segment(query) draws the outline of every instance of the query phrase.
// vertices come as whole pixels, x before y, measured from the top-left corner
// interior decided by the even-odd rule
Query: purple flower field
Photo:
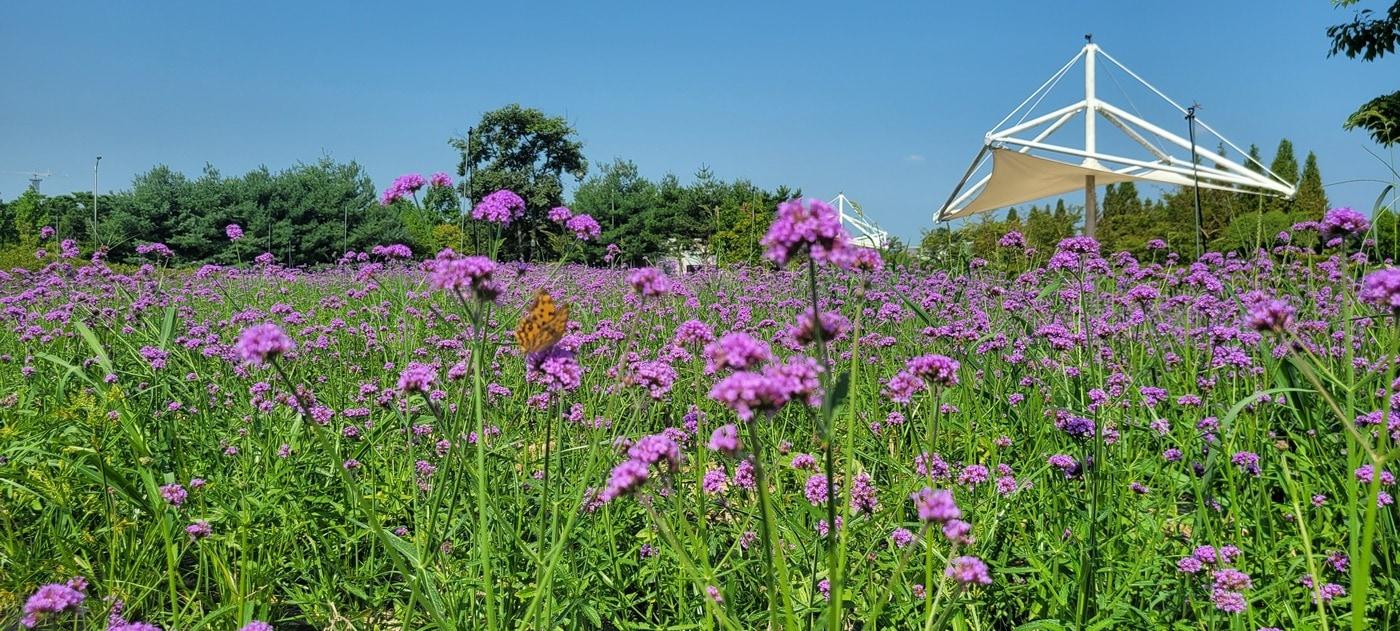
[[[879,252],[853,247],[832,210],[818,201],[785,202],[763,242],[769,265],[687,273],[494,260],[493,251],[422,253],[391,243],[317,271],[279,268],[270,255],[247,267],[171,268],[156,243],[140,269],[69,257],[38,271],[0,273],[0,628],[215,629],[325,628],[804,629],[1385,629],[1400,626],[1395,466],[1400,429],[1397,366],[1400,271],[1367,259],[1365,216],[1335,212],[1312,227],[1316,249],[1290,242],[1249,256],[1208,254],[1197,261],[1160,247],[1145,261],[1075,236],[1051,252],[1030,252],[1019,234],[1006,235],[999,258],[952,269],[882,262]],[[483,201],[472,216],[487,226],[509,223],[525,205],[506,190]],[[539,291],[567,312],[563,335],[515,333],[523,318],[546,318]],[[594,220],[558,207],[550,216],[569,238],[597,238]],[[422,179],[394,183],[385,198],[412,196]]]

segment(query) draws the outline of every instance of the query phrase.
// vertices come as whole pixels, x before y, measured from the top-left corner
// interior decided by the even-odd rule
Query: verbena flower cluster
[[[489,194],[474,206],[472,213],[473,219],[505,226],[525,216],[526,205],[523,199],[515,193],[507,189],[502,189]]]

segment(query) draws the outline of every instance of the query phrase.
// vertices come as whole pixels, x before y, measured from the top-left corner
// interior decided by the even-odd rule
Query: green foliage
[[[1332,42],[1329,57],[1341,53],[1350,58],[1360,58],[1365,61],[1371,61],[1395,52],[1396,43],[1400,40],[1400,0],[1392,4],[1383,16],[1377,17],[1374,11],[1370,9],[1359,10],[1350,22],[1329,27],[1326,32]],[[1356,4],[1356,0],[1340,3],[1345,6]]]
[[[463,232],[457,224],[442,223],[433,227],[431,234],[431,240],[426,244],[430,245],[427,255],[445,248],[451,248],[458,251],[463,251],[464,237]]]
[[[1028,245],[1042,251],[1053,249],[1060,240],[1075,234],[1077,226],[1082,218],[1082,209],[1077,207],[1072,209],[1066,206],[1063,200],[1057,200],[1053,212],[1048,206],[1044,208],[1032,206],[1027,215],[1024,232]]]
[[[612,163],[601,167],[599,172],[582,183],[574,193],[571,207],[574,211],[591,215],[600,223],[602,237],[587,250],[587,259],[601,262],[606,244],[615,243],[623,250],[623,257],[629,260],[639,260],[661,253],[664,244],[663,237],[645,229],[645,216],[654,211],[660,199],[657,186],[641,176],[635,163],[618,159]]]
[[[1221,251],[1249,251],[1260,248],[1269,248],[1277,244],[1277,235],[1282,232],[1289,232],[1298,218],[1279,210],[1272,210],[1264,212],[1239,214],[1231,222],[1209,245],[1212,250]]]
[[[1375,250],[1378,259],[1387,259],[1391,261],[1400,260],[1400,215],[1391,209],[1387,208],[1376,213],[1372,221],[1372,229],[1370,236],[1376,240]]]
[[[1315,220],[1321,218],[1329,208],[1329,201],[1324,190],[1321,174],[1318,165],[1316,155],[1310,151],[1305,161],[1301,179],[1292,205],[1298,215]]]
[[[617,159],[581,184],[574,194],[570,207],[576,212],[592,215],[602,227],[602,237],[586,248],[585,257],[590,262],[601,262],[608,243],[615,243],[621,248],[623,261],[639,264],[682,253],[709,253],[722,263],[759,261],[762,249],[758,242],[766,232],[778,203],[801,194],[782,185],[769,192],[745,180],[724,183],[703,167],[696,173],[694,182],[684,186],[675,175],[667,175],[658,182],[651,182],[641,175],[633,162]]]
[[[31,188],[25,191],[21,196],[9,204],[9,211],[16,232],[12,240],[25,241],[34,240],[37,236],[40,228],[48,224],[48,216],[44,211],[42,194]]]
[[[723,265],[743,262],[753,264],[758,263],[764,249],[758,244],[772,220],[774,213],[774,206],[761,201],[741,202],[730,201],[716,211],[718,229],[709,239],[709,247],[715,254],[718,264]]]
[[[240,177],[225,177],[210,165],[194,181],[162,164],[136,177],[130,191],[99,200],[99,236],[103,244],[110,247],[115,261],[133,257],[134,246],[151,241],[168,244],[182,263],[230,263],[249,259],[263,252],[272,252],[281,264],[302,265],[331,262],[347,249],[364,249],[375,244],[402,241],[412,244],[399,216],[379,209],[369,177],[357,163],[337,163],[326,157],[314,163],[298,165],[276,173],[263,166]],[[230,243],[224,232],[228,224],[239,224],[246,233],[241,241]],[[79,218],[59,224],[60,237],[81,223]],[[85,213],[80,196],[73,205],[74,213]]]
[[[459,176],[471,175],[460,183],[460,188],[470,200],[479,200],[496,190],[509,189],[521,196],[527,204],[526,217],[509,225],[505,233],[505,257],[528,258],[549,227],[545,212],[564,202],[563,175],[568,174],[577,182],[586,176],[588,164],[574,129],[563,117],[548,116],[539,110],[513,104],[485,113],[469,135],[454,137],[447,142],[461,154],[457,172]]]
[[[0,246],[0,270],[26,269],[33,270],[40,269],[52,259],[43,260],[35,258],[35,253],[39,246],[33,241],[19,241]]]
[[[1388,147],[1400,143],[1400,91],[1379,96],[1362,105],[1359,109],[1348,117],[1343,126],[1347,130],[1361,129],[1367,132],[1376,143]]]
[[[1299,179],[1299,169],[1293,146],[1290,140],[1286,138],[1280,140],[1275,156],[1270,165],[1270,170],[1286,182],[1295,184]]]
[[[18,239],[12,205],[0,199],[0,246],[15,243]]]
[[[1329,57],[1340,53],[1349,58],[1373,61],[1395,52],[1396,45],[1400,40],[1400,0],[1395,0],[1382,16],[1371,9],[1358,10],[1351,22],[1331,26],[1327,30],[1327,35],[1332,41]],[[1392,146],[1400,141],[1400,91],[1376,97],[1361,106],[1345,120],[1344,129],[1364,129],[1375,142],[1384,146]],[[1356,4],[1355,0],[1338,3],[1344,7]]]
[[[951,266],[951,262],[965,256],[968,250],[948,224],[944,223],[923,231],[917,250],[919,257],[934,264]]]

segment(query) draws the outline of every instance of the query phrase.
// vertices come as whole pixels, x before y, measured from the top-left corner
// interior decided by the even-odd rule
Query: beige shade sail
[[[991,149],[993,164],[991,176],[978,195],[959,208],[944,215],[942,219],[952,219],[1004,208],[1014,205],[1085,189],[1086,176],[1095,176],[1096,186],[1142,179],[1131,175],[1121,174],[1105,169],[1075,165],[1002,148]]]
[[[1085,232],[1092,234],[1095,223],[1096,187],[1135,180],[1292,198],[1297,189],[1196,117],[1196,107],[1184,108],[1089,41],[1081,51],[986,134],[980,152],[933,219],[947,221],[1072,192],[1085,193]],[[1129,76],[1189,120],[1189,139],[1179,136],[1103,99],[1096,90],[1096,74],[1100,59]],[[1066,106],[1037,114],[1040,104],[1069,70],[1082,61],[1084,70],[1084,97]],[[1197,128],[1220,143],[1214,152],[1197,144]],[[1063,133],[1071,122],[1082,123],[1083,135]],[[1244,165],[1226,156],[1227,149],[1242,157]],[[1114,142],[1108,152],[1101,139]]]

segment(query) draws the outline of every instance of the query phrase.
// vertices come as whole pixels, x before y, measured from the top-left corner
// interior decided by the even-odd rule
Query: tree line
[[[356,162],[338,162],[328,157],[276,171],[263,166],[239,176],[226,176],[209,164],[194,178],[160,164],[135,177],[130,188],[98,196],[95,223],[92,195],[85,193],[45,196],[32,189],[12,200],[0,200],[0,268],[44,264],[35,254],[50,240],[71,240],[86,253],[103,247],[112,261],[135,263],[146,258],[135,249],[145,243],[165,243],[178,264],[234,264],[270,252],[281,265],[304,266],[335,262],[347,251],[366,251],[376,244],[403,243],[422,256],[447,247],[470,249],[481,237],[478,225],[465,219],[470,203],[502,188],[516,191],[528,204],[525,217],[508,225],[503,235],[502,258],[525,260],[548,258],[559,254],[550,239],[557,230],[547,219],[549,209],[566,204],[597,219],[604,233],[582,252],[587,262],[649,263],[684,252],[728,262],[758,260],[759,244],[778,202],[801,193],[783,186],[767,190],[744,180],[724,181],[703,166],[687,184],[670,174],[653,181],[641,175],[635,163],[617,158],[590,175],[577,132],[564,119],[516,104],[485,113],[469,133],[448,139],[461,156],[454,187],[434,186],[382,203],[366,170]],[[231,224],[241,227],[241,239],[231,239],[226,231]],[[577,186],[570,199],[564,193],[570,180]],[[621,250],[609,257],[608,244]],[[40,235],[47,226],[55,235]]]

